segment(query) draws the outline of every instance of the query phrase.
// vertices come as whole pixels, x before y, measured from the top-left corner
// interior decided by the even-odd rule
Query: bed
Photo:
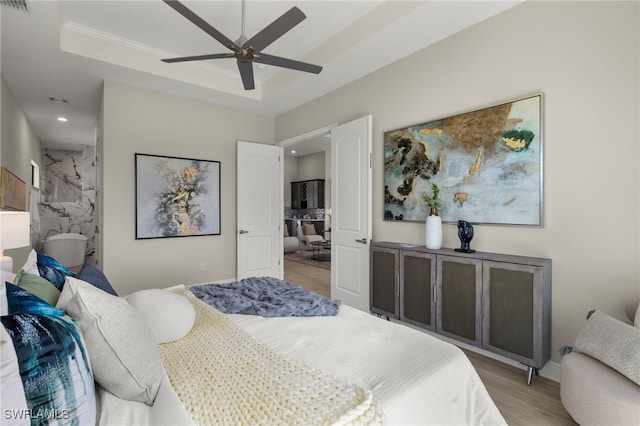
[[[377,317],[343,305],[336,317],[284,318],[264,318],[239,315],[232,315],[232,320],[255,338],[277,352],[319,368],[334,376],[371,390],[384,412],[389,424],[480,425],[505,423],[470,362],[459,348],[417,330],[381,319]]]
[[[341,305],[336,316],[286,317],[265,318],[256,315],[224,314],[203,302],[183,285],[161,290],[146,290],[123,298],[109,293],[108,288],[66,275],[57,307],[79,324],[95,379],[94,415],[97,424],[112,425],[134,424],[138,425],[237,424],[378,424],[499,425],[506,424],[470,362],[460,349],[423,332]],[[130,378],[118,379],[118,369],[109,365],[107,379],[100,376],[100,362],[95,345],[86,321],[73,305],[74,298],[81,298],[83,306],[94,303],[95,307],[91,314],[92,328],[108,332],[111,326],[116,341],[126,334],[122,358],[131,357],[132,368],[146,369],[159,364],[153,375],[153,397],[149,401],[148,388],[123,398],[117,387]],[[3,362],[2,410],[15,409],[6,405],[21,403],[5,397],[9,390],[7,363]],[[82,408],[91,410],[91,395],[75,395]],[[2,306],[3,323],[6,329],[12,306]],[[7,349],[7,333],[3,332],[3,360]],[[7,284],[3,292],[20,292]],[[168,341],[158,344],[163,334]],[[147,349],[142,358],[139,349]]]

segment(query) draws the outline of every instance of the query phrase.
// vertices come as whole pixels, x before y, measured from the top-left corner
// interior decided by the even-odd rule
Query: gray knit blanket
[[[223,313],[255,315],[267,317],[333,316],[337,314],[341,301],[330,299],[284,281],[270,277],[251,277],[237,282],[226,284],[208,284],[190,287],[190,290],[195,296]]]

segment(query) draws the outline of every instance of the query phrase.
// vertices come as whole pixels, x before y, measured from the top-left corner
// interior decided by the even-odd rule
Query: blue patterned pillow
[[[70,276],[75,276],[75,273],[63,265],[53,258],[40,251],[37,251],[37,264],[53,268],[61,272],[65,275]]]
[[[40,276],[52,283],[59,291],[62,291],[66,276],[75,276],[75,273],[67,268],[51,257],[37,250],[37,266]]]
[[[17,357],[17,366],[22,383],[22,389],[13,389],[14,392],[23,392],[26,398],[27,408],[2,406],[3,416],[15,416],[7,420],[30,419],[32,425],[60,422],[66,424],[94,424],[96,417],[96,407],[94,381],[86,351],[82,340],[74,321],[63,312],[23,290],[6,282],[7,303],[9,308],[9,314],[1,317],[0,320],[11,341],[1,343],[11,345]],[[4,371],[5,365],[3,362],[2,378],[14,373]]]
[[[38,269],[39,275],[51,283],[61,292],[65,282],[65,277],[66,277],[63,273],[56,269],[49,266],[39,264],[37,265]]]
[[[24,313],[30,313],[49,316],[62,316],[66,314],[60,310],[26,290],[13,284],[6,282],[7,314]]]
[[[37,296],[22,288],[8,282],[6,282],[5,285],[7,301],[7,314],[15,314],[24,313],[57,316],[65,315],[64,311],[62,311],[54,306],[41,299]]]

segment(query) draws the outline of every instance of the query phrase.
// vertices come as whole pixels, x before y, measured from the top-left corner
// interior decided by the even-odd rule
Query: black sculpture
[[[474,234],[474,230],[472,224],[466,221],[462,220],[458,220],[458,235],[462,246],[458,249],[454,250],[458,252],[470,253],[474,253],[476,251],[470,248],[470,242],[473,238]]]

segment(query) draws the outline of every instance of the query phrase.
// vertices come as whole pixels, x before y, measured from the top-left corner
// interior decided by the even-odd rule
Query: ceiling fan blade
[[[221,54],[212,54],[192,56],[181,57],[171,58],[162,59],[163,62],[170,63],[190,61],[206,60],[210,59],[229,58],[233,58],[235,53],[223,53]]]
[[[265,48],[305,19],[306,15],[297,7],[293,7],[243,44],[242,48],[251,47],[258,52]]]
[[[291,69],[318,74],[322,71],[323,67],[316,65],[306,63],[289,59],[271,55],[262,53],[258,54],[254,54],[254,61],[260,63]]]
[[[223,45],[231,50],[236,51],[236,52],[241,50],[239,46],[234,42],[221,33],[177,0],[162,0],[168,5],[204,31]]]
[[[244,60],[238,59],[237,62],[238,66],[245,90],[251,90],[255,89],[254,77],[253,72],[253,66],[252,61],[248,60]]]

